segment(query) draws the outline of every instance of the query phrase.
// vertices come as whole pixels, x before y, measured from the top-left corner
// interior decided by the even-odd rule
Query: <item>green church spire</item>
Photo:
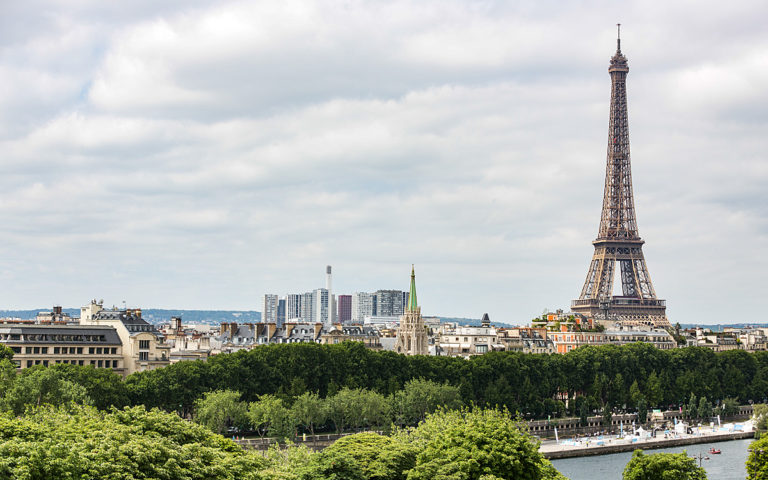
[[[416,311],[418,307],[417,301],[415,281],[415,272],[413,264],[412,266],[411,281],[409,297],[408,310],[411,311]]]

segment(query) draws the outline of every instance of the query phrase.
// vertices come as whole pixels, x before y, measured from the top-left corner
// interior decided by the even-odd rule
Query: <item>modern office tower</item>
[[[351,319],[352,323],[359,324],[365,323],[364,322],[365,317],[369,317],[375,315],[374,308],[374,299],[372,294],[365,292],[355,292],[351,297]]]
[[[403,312],[405,312],[407,308],[409,297],[409,292],[404,292],[406,291],[402,292],[402,300]]]
[[[286,299],[278,299],[277,319],[277,323],[276,321],[278,327],[282,327],[286,320]]]
[[[415,282],[415,272],[412,266],[409,300],[405,313],[401,316],[400,325],[397,331],[395,352],[410,355],[428,355],[428,344],[427,331],[417,301]]]
[[[350,323],[351,319],[352,305],[352,295],[339,295],[337,298],[338,322],[342,324],[346,323]]]
[[[379,290],[375,293],[376,299],[376,310],[375,315],[380,316],[396,317],[401,315],[404,313],[403,304],[403,292],[399,290]]]
[[[277,323],[278,296],[273,294],[264,294],[263,298],[262,307],[262,314],[261,319],[262,323]]]
[[[313,292],[315,304],[314,312],[316,313],[313,321],[328,326],[332,325],[332,319],[330,316],[330,303],[331,303],[328,290],[324,288],[320,289],[317,289]]]
[[[302,294],[287,294],[286,297],[286,306],[285,317],[286,321],[290,320],[294,320],[301,319],[302,311]]]
[[[580,296],[572,302],[571,311],[596,319],[607,325],[618,322],[628,325],[644,324],[660,327],[670,327],[665,311],[666,302],[658,298],[651,281],[642,250],[644,242],[639,235],[635,212],[631,170],[626,91],[626,78],[629,70],[627,59],[620,50],[620,39],[617,39],[617,51],[611,59],[608,71],[611,78],[611,91],[608,145],[603,204],[598,236],[593,242],[594,252]],[[614,278],[617,272],[620,279],[622,295],[613,295]]]

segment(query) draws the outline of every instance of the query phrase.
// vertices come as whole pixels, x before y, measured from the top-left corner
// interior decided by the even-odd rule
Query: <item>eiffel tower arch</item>
[[[595,249],[579,299],[572,301],[572,311],[586,315],[604,323],[618,322],[629,325],[641,324],[668,327],[665,300],[658,299],[650,278],[642,250],[643,241],[638,234],[632,186],[626,91],[626,78],[629,70],[627,59],[620,51],[620,37],[617,41],[617,51],[610,61],[609,72],[612,84],[609,120],[609,132],[603,205],[599,230],[596,240],[592,242]],[[622,296],[613,296],[614,274],[620,277]]]

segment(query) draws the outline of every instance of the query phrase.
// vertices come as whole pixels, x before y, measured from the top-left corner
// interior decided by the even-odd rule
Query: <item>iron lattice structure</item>
[[[629,70],[627,60],[620,50],[620,39],[617,39],[617,52],[610,60],[609,72],[612,84],[606,171],[603,205],[599,230],[597,238],[593,243],[595,250],[580,297],[572,302],[572,310],[608,323],[641,324],[660,326],[670,326],[665,311],[665,301],[657,298],[647,268],[642,249],[643,242],[638,233],[634,204],[631,171],[626,90],[626,78]],[[622,296],[613,296],[614,275],[617,263],[619,265],[621,281]]]

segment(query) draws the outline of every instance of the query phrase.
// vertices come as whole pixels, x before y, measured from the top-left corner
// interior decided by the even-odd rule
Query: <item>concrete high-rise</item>
[[[286,321],[291,320],[295,320],[302,319],[302,294],[287,294],[286,297],[286,311],[285,315]]]
[[[314,317],[311,321],[321,323],[326,326],[330,326],[332,323],[332,318],[330,315],[330,307],[331,301],[328,289],[318,289],[313,292],[314,302]]]
[[[262,307],[262,312],[261,319],[262,323],[277,323],[278,303],[278,296],[271,294],[266,294],[263,296]]]

